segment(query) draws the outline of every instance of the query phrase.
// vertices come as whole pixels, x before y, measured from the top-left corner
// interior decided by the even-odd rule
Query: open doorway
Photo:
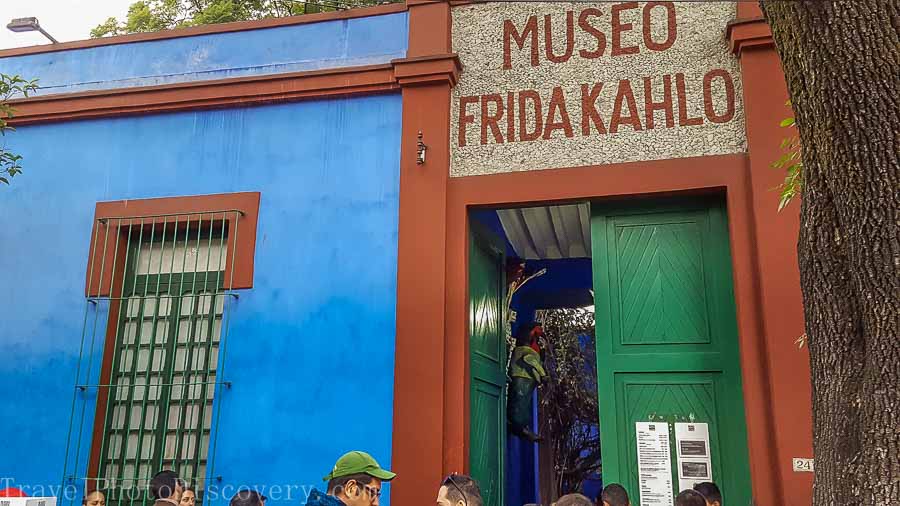
[[[488,504],[519,506],[526,504],[549,504],[565,493],[579,492],[595,499],[602,487],[592,280],[590,214],[588,202],[562,205],[501,209],[471,210],[470,290],[473,304],[473,345],[485,347],[473,356],[472,421],[483,430],[473,442],[473,472],[482,476],[482,488]],[[483,433],[495,424],[505,423],[505,431],[494,438]],[[494,420],[490,414],[497,413],[495,402],[506,402],[504,420]],[[489,336],[499,331],[500,341]],[[504,398],[500,385],[508,385]]]
[[[619,483],[628,491],[632,503],[672,504],[677,493],[707,480],[718,483],[726,502],[748,504],[751,498],[739,346],[733,292],[727,211],[721,194],[682,198],[626,200],[512,208],[475,209],[469,210],[470,394],[470,468],[481,484],[486,506],[549,505],[562,494],[579,492],[594,500],[604,484]],[[526,356],[543,371],[538,374],[516,372],[512,366]],[[543,333],[534,334],[534,323],[539,323]],[[544,439],[532,443],[535,432]]]

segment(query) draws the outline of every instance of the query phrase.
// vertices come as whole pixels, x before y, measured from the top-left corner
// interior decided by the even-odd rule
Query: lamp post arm
[[[53,37],[41,27],[38,24],[37,29],[37,30],[50,40],[51,42],[55,44],[59,43],[60,42]]]

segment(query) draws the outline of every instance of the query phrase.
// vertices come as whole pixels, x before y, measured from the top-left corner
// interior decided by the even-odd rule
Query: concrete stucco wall
[[[724,38],[725,24],[736,16],[734,2],[641,3],[637,4],[531,3],[494,3],[458,6],[453,9],[453,44],[463,63],[463,72],[458,86],[454,89],[451,106],[451,176],[458,176],[745,152],[746,147],[740,69]],[[533,89],[541,99],[544,128],[539,139],[528,141],[520,140],[520,91]],[[663,102],[665,76],[669,76],[673,125],[667,125],[665,110],[655,111],[652,130],[646,120],[644,77],[651,77],[652,101]],[[600,133],[592,121],[587,135],[582,134],[582,85],[588,85],[588,92],[598,83],[604,83],[594,103],[606,133]],[[550,15],[553,54],[557,57],[567,54],[567,11],[572,11],[574,39],[572,54],[566,61],[554,63],[546,57],[545,16]],[[548,131],[547,120],[563,123],[560,107],[548,118],[554,88],[559,86],[571,127],[571,133],[562,127]],[[524,36],[524,47],[520,49],[516,40],[510,37],[509,68],[504,68],[504,23],[508,19],[519,36]],[[710,120],[704,101],[704,77],[713,69],[721,69],[710,81],[708,94],[717,123]],[[526,28],[532,16],[536,33],[538,66],[532,63],[532,40]],[[532,102],[526,100],[526,131],[536,128]],[[498,101],[502,103],[503,115],[498,119],[496,131],[484,122],[483,113],[498,117]],[[627,120],[630,110],[626,87],[633,93],[637,123]],[[727,116],[726,76],[730,77],[733,112]],[[650,44],[646,44],[643,30],[645,9],[649,12]],[[583,23],[602,34],[604,50],[598,57],[600,41],[588,30],[583,29]],[[676,31],[672,34],[668,28],[669,8],[675,11]],[[619,119],[626,119],[611,130],[619,94]],[[679,106],[678,79],[682,81],[684,109]],[[464,132],[459,131],[463,115],[469,115]],[[509,124],[510,92],[515,115]],[[461,97],[470,97],[465,111],[461,111]],[[600,10],[581,19],[586,8]],[[618,28],[614,28],[614,10],[619,10]],[[623,48],[626,54],[613,55],[614,47]],[[672,35],[671,46],[659,49]],[[687,126],[692,118],[702,124]],[[636,53],[628,54],[628,47],[638,48]]]

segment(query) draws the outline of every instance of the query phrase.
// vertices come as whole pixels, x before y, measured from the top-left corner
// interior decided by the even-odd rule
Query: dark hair
[[[230,506],[261,506],[265,502],[267,498],[255,490],[244,489],[238,491],[232,498],[230,501]]]
[[[561,496],[556,502],[556,506],[592,506],[592,502],[589,498],[582,494],[578,493],[572,493]]]
[[[623,486],[619,484],[613,483],[606,486],[603,490],[600,497],[601,503],[605,501],[611,506],[629,506],[629,498],[627,492]]]
[[[367,485],[373,482],[374,478],[368,474],[362,473],[353,474],[330,479],[327,486],[327,494],[334,495],[341,492],[350,481],[354,481],[362,485]]]
[[[183,483],[175,472],[171,470],[164,470],[157,473],[150,481],[150,493],[154,499],[166,499],[173,495],[177,486]]]
[[[693,489],[703,495],[709,503],[718,501],[721,505],[722,499],[720,489],[714,482],[703,482],[694,485]]]
[[[688,489],[683,491],[676,497],[675,506],[706,506],[706,500],[703,495],[696,491],[691,489]]]
[[[526,346],[530,345],[532,341],[530,333],[537,327],[541,324],[534,322],[525,324],[521,325],[518,329],[515,336],[516,346]]]
[[[88,492],[83,496],[82,501],[82,505],[87,505],[88,499],[92,494],[98,493],[104,496],[104,501],[105,499],[105,495],[101,490],[97,489],[94,490],[89,492]]]
[[[479,485],[471,476],[458,474],[451,474],[442,482],[441,486],[447,489],[446,495],[449,501],[454,505],[461,500],[468,506],[482,506],[483,502]]]

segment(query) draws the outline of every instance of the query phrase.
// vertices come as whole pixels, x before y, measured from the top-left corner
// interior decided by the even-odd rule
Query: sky
[[[0,0],[0,49],[29,46],[50,43],[45,37],[37,32],[28,32],[16,33],[6,29],[6,25],[12,18],[27,17],[36,17],[41,25],[48,33],[61,42],[88,39],[90,30],[111,16],[122,19],[127,12],[128,6],[135,0]]]

